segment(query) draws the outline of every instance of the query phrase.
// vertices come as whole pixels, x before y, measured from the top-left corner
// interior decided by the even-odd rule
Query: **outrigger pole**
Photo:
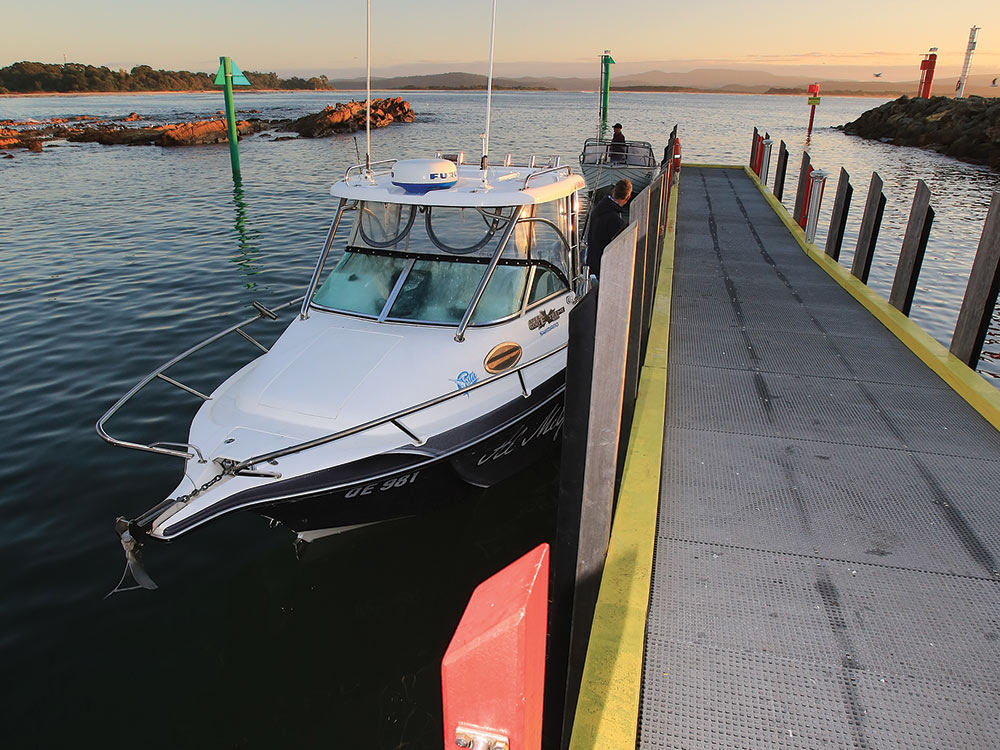
[[[370,36],[370,0],[367,0],[366,5],[366,92],[367,96],[366,101],[366,151],[365,164],[366,174],[369,180],[371,180],[371,160],[370,155],[371,151],[370,130],[371,104],[371,87]]]
[[[492,7],[491,33],[488,81],[488,89],[485,130],[483,134],[483,144],[481,164],[483,186],[487,185],[486,178],[486,172],[488,164],[488,158],[490,127],[492,86],[494,53],[495,27],[496,7],[496,0],[493,0]]]

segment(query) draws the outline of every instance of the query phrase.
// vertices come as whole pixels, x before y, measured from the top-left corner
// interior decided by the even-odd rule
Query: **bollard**
[[[809,177],[809,187],[805,201],[805,208],[803,214],[806,218],[805,231],[805,238],[807,243],[813,243],[815,239],[827,173],[821,169],[811,170]]]
[[[474,591],[442,661],[442,701],[446,747],[541,750],[548,590],[549,545],[542,544],[479,585]]]

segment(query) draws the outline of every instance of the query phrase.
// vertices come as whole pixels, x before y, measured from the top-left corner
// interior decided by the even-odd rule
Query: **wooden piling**
[[[991,323],[1000,285],[1000,192],[994,192],[970,275],[950,349],[953,354],[974,369],[978,364],[985,338]]]
[[[877,241],[886,203],[886,199],[883,192],[883,181],[877,172],[873,172],[852,264],[851,273],[865,284],[868,280],[874,251]]]
[[[788,159],[788,151],[785,142],[782,140],[779,145],[779,151],[776,166],[772,193],[779,202],[782,200]]]
[[[853,193],[853,188],[850,182],[850,177],[845,169],[841,166],[838,182],[838,187],[825,248],[825,252],[835,260],[839,260],[848,214]]]
[[[802,226],[802,219],[810,169],[810,157],[808,152],[803,152],[796,192],[795,201],[793,208],[793,219]]]
[[[653,284],[656,274],[656,265],[658,238],[660,230],[660,216],[661,204],[660,185],[661,181],[659,172],[651,181],[647,189],[649,195],[646,237],[647,236],[643,278],[644,282],[642,312],[640,334],[640,362],[644,360],[646,347],[647,336],[652,312],[654,295]]]
[[[572,722],[572,708],[576,704],[565,700],[568,693],[577,694],[581,672],[582,655],[576,652],[571,662],[571,628],[577,579],[578,546],[583,513],[582,502],[587,453],[598,302],[598,289],[593,288],[569,312],[565,402],[556,537],[552,560],[553,583],[550,587],[549,641],[544,724],[545,737],[569,736],[563,725],[563,702],[570,706],[569,726]]]
[[[753,130],[752,140],[750,152],[749,163],[750,168],[754,170],[754,165],[759,133],[758,128],[755,126]]]
[[[933,209],[930,205],[930,192],[924,181],[918,180],[902,245],[889,301],[891,305],[899,310],[905,315],[909,314],[934,215]]]
[[[617,476],[617,460],[621,439],[620,427],[622,412],[626,400],[635,398],[626,394],[626,379],[629,331],[632,310],[638,225],[633,222],[605,248],[602,258],[594,347],[592,382],[601,384],[599,389],[591,388],[579,523],[571,629],[563,723],[564,727],[572,726],[582,668],[585,658],[592,620],[609,540]]]

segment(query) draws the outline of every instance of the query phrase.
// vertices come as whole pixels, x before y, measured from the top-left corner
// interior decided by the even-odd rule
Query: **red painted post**
[[[674,174],[679,175],[681,168],[681,140],[679,136],[675,139],[674,148],[674,153],[673,157],[674,161]]]
[[[921,62],[920,67],[920,78],[917,96],[919,98],[930,98],[931,94],[933,78],[936,64],[937,54],[937,47],[932,47]]]
[[[807,168],[805,184],[803,190],[802,212],[799,218],[799,225],[805,230],[808,217],[808,210],[810,203],[810,198],[812,182],[810,177],[814,169],[811,164]]]
[[[542,544],[482,583],[475,589],[442,661],[442,689],[445,746],[475,748],[482,750],[541,750],[548,593],[549,544]]]

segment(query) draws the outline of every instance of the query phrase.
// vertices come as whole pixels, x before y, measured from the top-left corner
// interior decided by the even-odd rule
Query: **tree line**
[[[0,69],[0,93],[42,93],[183,91],[213,89],[214,74],[200,72],[156,70],[147,65],[134,66],[130,71],[116,70],[77,63],[51,64],[35,62],[18,62]],[[273,72],[244,71],[253,88],[266,89],[290,89],[301,90],[330,88],[327,75],[305,79],[295,76],[286,79],[280,78]]]

